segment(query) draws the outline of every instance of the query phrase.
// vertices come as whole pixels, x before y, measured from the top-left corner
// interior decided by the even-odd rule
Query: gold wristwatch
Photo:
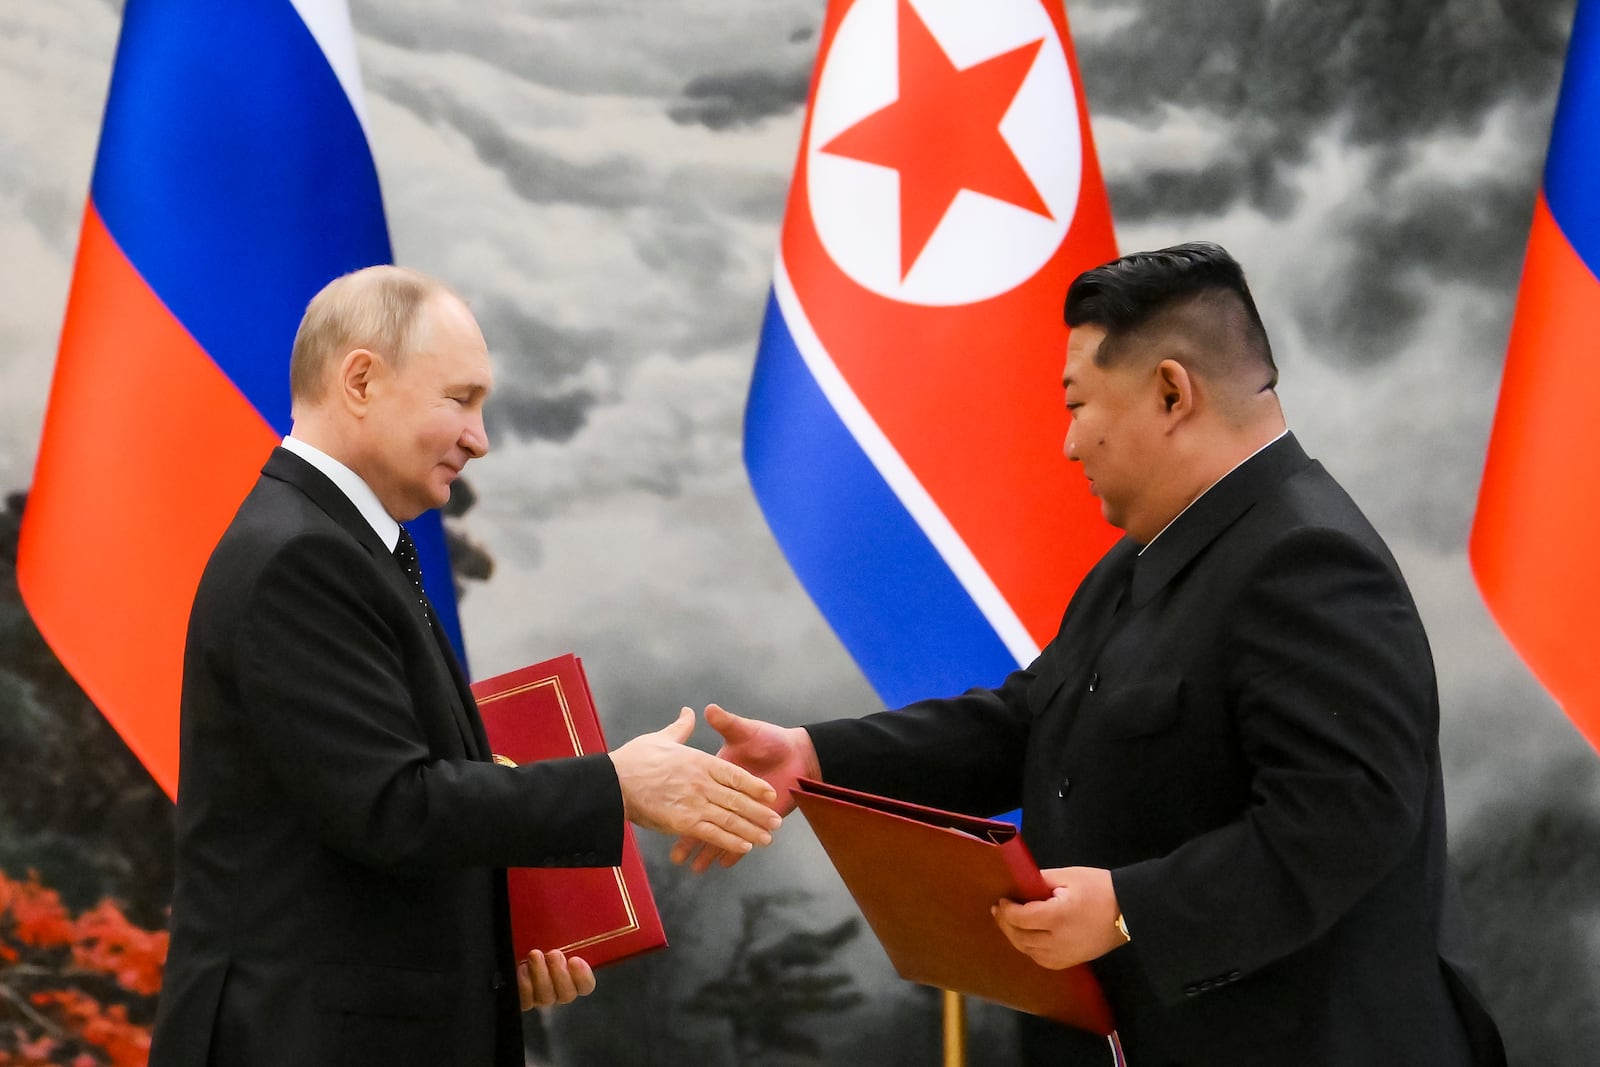
[[[1131,935],[1128,930],[1123,914],[1119,911],[1114,924],[1126,943],[1131,941]]]

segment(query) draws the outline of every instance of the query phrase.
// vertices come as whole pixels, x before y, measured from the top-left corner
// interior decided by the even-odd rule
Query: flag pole
[[[943,1067],[965,1067],[967,1030],[964,998],[958,993],[944,989],[942,993],[943,1021]]]

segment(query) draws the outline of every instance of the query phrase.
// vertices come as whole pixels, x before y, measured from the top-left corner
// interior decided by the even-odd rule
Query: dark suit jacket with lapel
[[[175,890],[170,951],[150,1062],[155,1067],[298,1067],[302,1065],[519,1065],[524,1062],[501,867],[611,865],[620,861],[623,813],[615,772],[605,754],[508,768],[491,763],[476,708],[455,658],[434,633],[414,587],[354,505],[312,465],[279,448],[214,551],[197,590],[189,628],[183,686]]]
[[[1000,688],[810,728],[827,780],[979,814],[1022,806],[1024,837],[1043,868],[1080,865],[1109,868],[1133,940],[1095,963],[1112,1003],[1130,1063],[1392,1067],[1470,1064],[1468,1030],[1477,1032],[1477,1062],[1502,1062],[1498,1036],[1453,967],[1455,918],[1447,899],[1445,816],[1437,738],[1439,711],[1431,655],[1416,608],[1393,558],[1359,510],[1328,474],[1288,436],[1263,450],[1205,493],[1139,556],[1137,545],[1123,540],[1087,575],[1068,608],[1060,632],[1030,667],[1012,674]]]

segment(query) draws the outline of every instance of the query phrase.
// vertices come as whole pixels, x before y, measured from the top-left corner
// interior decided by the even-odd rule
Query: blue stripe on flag
[[[894,708],[926,697],[951,695],[976,685],[996,685],[1018,665],[936,550],[840,420],[802,359],[774,296],[769,300],[747,408],[744,439],[745,461],[754,490],[770,527],[799,579],[886,705]]]
[[[135,2],[127,3],[93,182],[93,198],[112,235],[152,289],[270,424],[282,434],[290,427],[287,357],[304,306],[323,285],[343,272],[392,259],[376,171],[359,119],[321,49],[288,0],[239,0],[202,4]]]
[[[1596,176],[1600,174],[1600,139],[1595,132],[1600,123],[1600,1],[1580,0],[1573,24],[1566,66],[1554,120],[1544,179],[1544,190],[1552,215],[1575,250],[1595,274],[1600,277],[1600,198],[1595,194]]]

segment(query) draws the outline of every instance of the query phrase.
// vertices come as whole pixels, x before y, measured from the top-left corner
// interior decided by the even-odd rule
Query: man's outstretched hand
[[[803,728],[784,728],[762,720],[740,717],[713,703],[705,709],[706,721],[723,737],[724,743],[716,756],[762,779],[775,791],[776,800],[773,806],[780,815],[792,810],[794,803],[790,792],[800,777],[821,778],[819,761],[809,735]],[[670,852],[673,863],[690,861],[693,870],[701,874],[715,862],[729,868],[742,857],[743,852],[730,850],[686,834],[678,840]]]
[[[694,729],[694,712],[685,706],[674,723],[659,731],[637,737],[610,753],[619,780],[626,818],[645,828],[668,833],[739,856],[758,845],[767,845],[780,823],[775,790],[755,774],[685,744]]]

